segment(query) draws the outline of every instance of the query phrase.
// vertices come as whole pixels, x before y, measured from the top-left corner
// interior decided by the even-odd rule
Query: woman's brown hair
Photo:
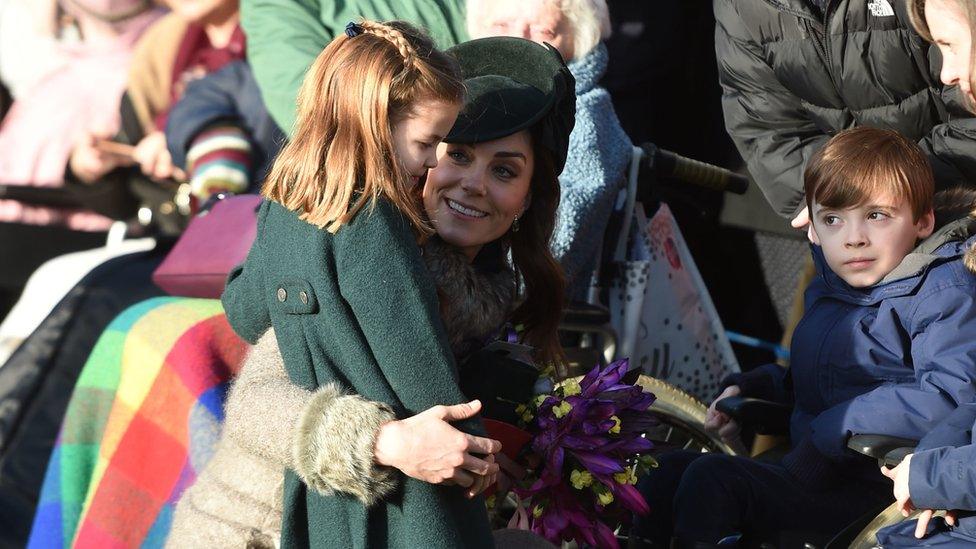
[[[921,37],[929,42],[935,42],[931,33],[925,14],[925,6],[926,0],[907,0],[908,13],[912,24]],[[962,8],[965,13],[971,35],[976,39],[976,0],[946,0],[955,2]],[[972,47],[970,65],[972,69],[970,76],[971,89],[976,90],[976,47]],[[970,110],[976,110],[976,105],[970,105],[967,97],[967,105]]]
[[[264,196],[300,214],[301,219],[333,233],[365,207],[383,196],[406,216],[419,234],[430,234],[428,223],[412,192],[412,185],[396,157],[391,130],[392,125],[410,116],[412,107],[420,100],[438,100],[457,104],[463,97],[463,85],[456,60],[435,48],[432,40],[415,27],[399,21],[384,23],[363,21],[349,32],[334,39],[316,59],[308,71],[298,94],[296,123],[292,137],[277,158],[262,189]]]
[[[521,283],[521,301],[510,317],[514,323],[524,325],[525,342],[536,348],[536,358],[543,364],[562,364],[565,358],[558,340],[558,327],[564,308],[565,280],[561,266],[550,251],[560,197],[560,186],[551,152],[541,145],[534,131],[532,137],[534,161],[534,169],[530,187],[531,197],[530,205],[518,219],[518,231],[509,231],[506,248],[510,246],[512,261]]]

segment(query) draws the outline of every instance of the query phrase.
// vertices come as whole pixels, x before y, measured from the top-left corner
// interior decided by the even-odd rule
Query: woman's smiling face
[[[439,146],[437,167],[429,171],[423,193],[424,207],[438,235],[447,243],[460,249],[472,260],[484,245],[498,239],[511,229],[516,216],[521,216],[530,203],[530,191],[534,165],[534,157],[530,134],[525,130],[493,141],[474,144],[443,143]]]

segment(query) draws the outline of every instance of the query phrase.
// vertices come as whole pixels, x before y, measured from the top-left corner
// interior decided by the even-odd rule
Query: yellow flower
[[[534,416],[531,412],[527,411],[521,415],[522,422],[529,423],[533,420]]]
[[[598,494],[598,500],[600,504],[605,506],[608,505],[614,501],[614,497],[610,491],[606,491]]]
[[[637,477],[635,473],[632,469],[628,467],[622,472],[614,474],[613,477],[616,482],[620,484],[635,484],[637,480]]]
[[[533,508],[532,514],[534,518],[539,518],[542,514],[544,509],[542,505],[541,504],[537,505]]]
[[[614,434],[619,434],[621,429],[621,421],[617,416],[613,415],[610,419],[614,421],[614,425],[609,429],[609,433]]]
[[[543,394],[535,397],[534,403],[536,407],[538,407],[542,405],[544,401],[548,398],[549,395]]]
[[[593,476],[587,471],[572,470],[570,477],[570,480],[572,485],[575,489],[580,490],[593,484]]]
[[[562,385],[563,393],[566,396],[572,396],[577,395],[581,393],[581,387],[578,380],[574,379],[570,379]]]
[[[572,410],[572,405],[566,401],[562,401],[557,405],[552,408],[553,413],[556,418],[562,418]]]
[[[516,406],[515,411],[517,414],[521,414],[525,412],[528,408],[523,404],[518,404],[520,405]]]

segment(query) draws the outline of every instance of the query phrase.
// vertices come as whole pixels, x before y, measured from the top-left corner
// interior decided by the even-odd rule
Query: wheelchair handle
[[[652,143],[645,143],[640,146],[644,153],[642,162],[643,166],[662,177],[670,177],[706,188],[718,191],[726,191],[738,194],[744,194],[748,188],[749,182],[747,177],[717,166],[682,156],[676,153],[659,148]]]
[[[877,459],[880,465],[894,466],[917,446],[917,440],[885,435],[871,434],[855,434],[850,437],[847,444],[848,448],[864,455]]]
[[[744,427],[751,429],[758,434],[777,435],[788,434],[792,409],[785,404],[761,399],[737,396],[731,396],[719,400],[716,404],[716,409],[734,419]]]

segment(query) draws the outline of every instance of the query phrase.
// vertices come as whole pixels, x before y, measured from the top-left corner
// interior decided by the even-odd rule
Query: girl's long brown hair
[[[531,184],[531,202],[518,221],[519,230],[507,233],[514,267],[520,278],[522,300],[512,314],[512,323],[524,325],[525,331],[525,341],[537,349],[535,357],[543,363],[560,364],[565,361],[558,337],[558,327],[564,308],[565,280],[561,266],[551,253],[551,241],[554,230],[560,197],[560,187],[551,152],[540,144],[538,136],[533,133],[534,168]]]
[[[435,48],[432,40],[415,27],[399,21],[386,23],[363,21],[359,26],[363,33],[352,37],[343,34],[332,41],[316,59],[308,71],[298,94],[296,123],[292,137],[277,158],[262,189],[264,196],[300,214],[301,219],[333,233],[365,207],[383,196],[403,213],[421,235],[431,232],[422,209],[413,196],[409,179],[397,159],[393,144],[392,125],[408,117],[417,100],[438,100],[457,104],[463,97],[463,84],[456,60]]]

